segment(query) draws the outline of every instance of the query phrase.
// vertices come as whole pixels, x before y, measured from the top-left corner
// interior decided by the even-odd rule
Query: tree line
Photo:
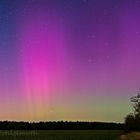
[[[96,130],[94,129],[99,130],[122,130],[124,128],[124,124],[118,123],[114,123],[98,122],[78,122],[80,121],[74,122],[68,121],[46,122],[23,122],[7,121],[1,121],[0,124],[0,130]]]
[[[79,121],[75,122],[69,121],[56,121],[50,122],[52,121],[44,122],[26,122],[20,121],[22,122],[10,121],[0,121],[0,130],[125,130],[126,132],[133,131],[140,131],[140,93],[137,94],[137,95],[130,98],[134,110],[133,113],[129,114],[125,117],[125,119],[124,123],[119,123],[95,122],[83,122]]]

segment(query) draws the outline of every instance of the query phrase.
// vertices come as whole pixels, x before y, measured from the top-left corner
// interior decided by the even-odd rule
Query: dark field
[[[121,135],[122,131],[118,130],[54,130],[38,131],[40,130],[34,131],[16,131],[4,130],[6,131],[2,130],[0,132],[0,140],[116,140]]]

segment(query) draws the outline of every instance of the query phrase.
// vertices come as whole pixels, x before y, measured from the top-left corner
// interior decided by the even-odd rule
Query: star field
[[[1,0],[0,3],[0,112],[4,112],[0,116],[0,120],[29,120],[33,121],[40,120],[68,120],[115,121],[119,122],[123,121],[125,115],[131,111],[129,102],[129,98],[134,95],[137,89],[140,85],[140,29],[140,0],[66,0],[26,0],[22,1],[18,0]]]

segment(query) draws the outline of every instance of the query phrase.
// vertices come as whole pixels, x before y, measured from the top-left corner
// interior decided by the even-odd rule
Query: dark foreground
[[[33,131],[28,130],[26,131],[22,130],[18,131],[18,130],[13,131],[7,130],[1,130],[0,133],[0,140],[116,140],[121,135],[122,131],[120,130],[49,130],[39,131],[41,130]]]

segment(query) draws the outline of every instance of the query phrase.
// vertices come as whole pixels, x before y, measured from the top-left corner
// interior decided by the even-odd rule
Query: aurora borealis
[[[124,118],[131,110],[129,99],[132,95],[136,94],[136,90],[140,87],[140,0],[0,0],[0,120],[23,120],[27,121],[50,120],[67,120],[102,121],[111,121],[122,122]]]

